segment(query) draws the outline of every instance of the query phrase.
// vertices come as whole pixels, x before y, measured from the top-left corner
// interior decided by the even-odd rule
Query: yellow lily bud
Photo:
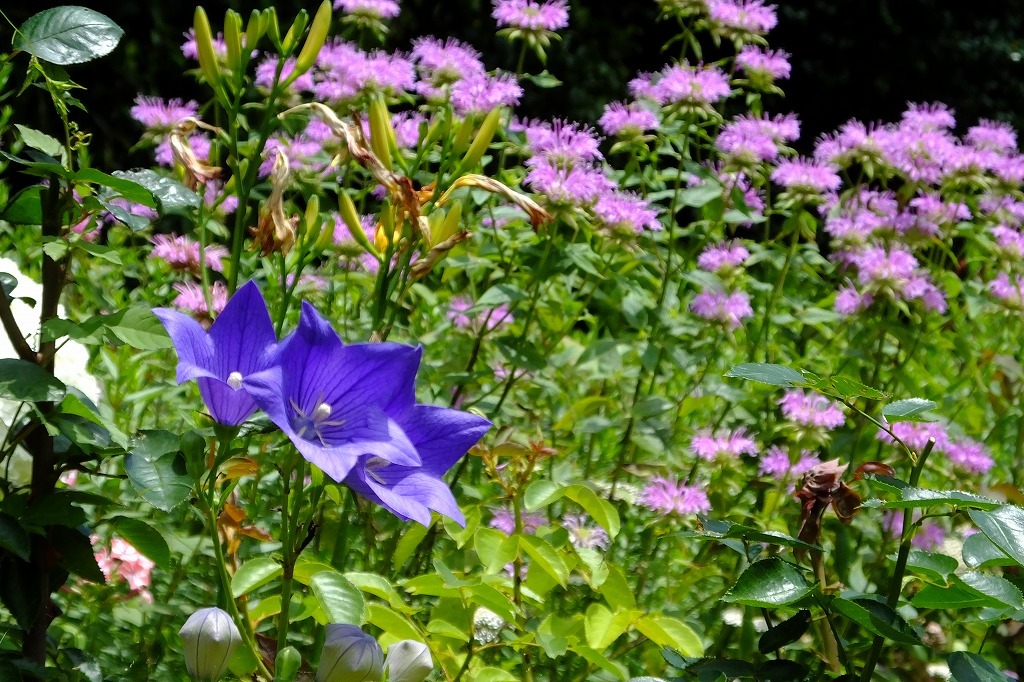
[[[304,9],[300,9],[282,42],[282,57],[290,56],[295,50],[298,44],[299,38],[304,31],[309,20],[308,14]]]
[[[197,7],[194,16],[194,28],[197,50],[197,54],[201,72],[211,87],[217,92],[219,80],[219,71],[213,46],[212,33],[208,18],[202,7]]]
[[[257,10],[253,10],[247,23],[245,37],[245,45],[251,49],[258,43],[266,31],[265,21],[263,20],[264,14]]]
[[[489,147],[500,123],[501,113],[501,108],[495,108],[489,112],[454,175],[460,176],[476,167]]]
[[[370,241],[363,228],[357,211],[351,198],[346,191],[341,191],[339,195],[339,212],[343,221],[348,228],[354,240],[368,252],[376,256],[378,253],[374,246]]]
[[[320,216],[319,207],[319,197],[313,194],[308,201],[303,217],[303,239],[314,240],[314,246],[321,249],[320,245],[324,224]]]
[[[324,0],[317,12],[312,22],[304,44],[296,61],[294,69],[288,80],[292,81],[310,69],[313,65],[326,40],[331,22],[331,4],[328,0]]]
[[[278,19],[275,7],[272,6],[262,11],[261,24],[262,32],[267,34],[276,50],[280,53],[282,46],[280,30]]]
[[[469,115],[461,122],[457,131],[453,144],[453,150],[457,153],[461,153],[468,148],[475,125],[476,116]]]
[[[233,72],[237,72],[241,70],[242,63],[242,49],[241,16],[233,10],[228,10],[225,15],[224,34],[227,56],[227,66]]]
[[[434,211],[431,215],[431,228],[430,232],[429,245],[433,247],[447,240],[455,234],[458,230],[460,222],[462,210],[462,203],[455,203],[450,210],[446,214],[440,209]],[[433,219],[436,214],[438,218],[436,225]]]
[[[378,94],[371,101],[369,107],[370,145],[374,153],[381,161],[387,170],[392,170],[392,149],[397,147],[395,137],[387,107],[382,96]]]

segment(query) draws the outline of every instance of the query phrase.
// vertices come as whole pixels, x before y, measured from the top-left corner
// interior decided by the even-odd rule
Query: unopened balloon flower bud
[[[412,640],[402,640],[390,646],[384,665],[388,673],[388,682],[422,682],[433,670],[433,662],[428,648],[425,644]]]
[[[184,642],[184,657],[189,675],[197,682],[215,681],[221,679],[227,667],[228,661],[236,647],[241,643],[241,635],[228,613],[218,607],[207,607],[199,610],[189,617],[179,632]]]
[[[339,624],[329,624],[327,628],[326,636],[316,676],[316,682],[378,682],[382,679],[383,661],[383,653],[376,641],[355,625]]]

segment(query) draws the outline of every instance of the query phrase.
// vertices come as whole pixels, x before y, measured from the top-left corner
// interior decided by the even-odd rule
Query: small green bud
[[[302,48],[296,60],[291,79],[296,78],[306,72],[314,65],[315,61],[327,38],[331,22],[331,4],[328,0],[324,0],[310,25],[310,29]]]
[[[302,656],[294,646],[287,646],[278,652],[275,663],[275,671],[274,682],[294,682],[302,662]]]

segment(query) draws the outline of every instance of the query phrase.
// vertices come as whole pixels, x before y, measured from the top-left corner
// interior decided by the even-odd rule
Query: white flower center
[[[324,402],[319,402],[315,408],[311,416],[312,421],[316,424],[320,424],[330,416],[331,412],[331,406]]]
[[[239,371],[235,371],[230,373],[227,379],[227,383],[231,388],[235,390],[239,390],[242,386],[243,376]]]

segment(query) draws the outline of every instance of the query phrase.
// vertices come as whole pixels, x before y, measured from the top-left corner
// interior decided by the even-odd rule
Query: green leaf
[[[962,549],[962,555],[965,565],[971,568],[978,568],[998,566],[1010,566],[1017,565],[1017,562],[1000,549],[983,533],[974,533],[965,539]]]
[[[142,306],[136,306],[125,309],[115,323],[109,326],[110,331],[120,340],[132,347],[141,350],[154,350],[168,348],[173,345],[164,327],[150,309]]]
[[[14,49],[29,53],[46,62],[59,65],[68,65],[87,62],[106,55],[114,50],[123,34],[123,30],[106,16],[93,10],[77,6],[64,6],[43,11],[31,17],[18,29],[14,39]]]
[[[1019,590],[1014,584],[1003,578],[996,575],[974,571],[965,571],[957,576],[967,586],[992,599],[1004,607],[1016,610],[1024,609],[1024,598]]]
[[[40,572],[38,567],[25,561],[14,559],[4,564],[4,578],[0,582],[0,600],[14,618],[20,628],[25,631],[29,630],[41,606]]]
[[[603,497],[598,496],[596,492],[587,486],[580,484],[575,484],[565,489],[565,496],[580,505],[595,522],[605,530],[612,540],[616,537],[620,528],[620,521],[618,513],[614,506]]]
[[[776,386],[789,387],[803,383],[805,377],[798,371],[782,365],[763,363],[744,363],[735,366],[724,375],[728,377],[742,378]]]
[[[175,179],[158,173],[149,169],[128,171],[117,171],[113,172],[114,177],[127,180],[142,186],[150,192],[158,201],[161,212],[182,212],[192,208],[198,208],[200,200],[199,195],[187,188]]]
[[[373,595],[385,600],[394,608],[404,608],[404,602],[401,596],[391,583],[384,577],[377,574],[357,572],[347,572],[343,575],[349,582],[363,592]]]
[[[25,145],[31,148],[36,149],[56,159],[63,159],[65,153],[65,149],[62,143],[55,138],[39,131],[16,123],[14,127],[18,130]]]
[[[473,306],[473,309],[478,311],[485,308],[494,308],[500,305],[512,303],[524,300],[527,296],[525,292],[517,286],[508,284],[498,284],[491,287],[480,296]]]
[[[593,603],[587,609],[584,621],[585,634],[587,645],[598,651],[603,651],[622,635],[643,613],[636,609],[618,610],[613,612],[603,605],[598,603]]]
[[[41,185],[33,185],[18,192],[5,207],[1,215],[4,221],[14,224],[33,225],[40,225],[42,221],[42,196],[44,189]]]
[[[910,625],[894,610],[882,602],[869,598],[848,599],[837,597],[831,603],[833,610],[838,612],[860,625],[871,633],[899,643],[911,645],[922,645],[920,638]]]
[[[119,516],[108,519],[116,533],[125,539],[141,553],[153,561],[156,566],[162,570],[170,571],[172,567],[170,551],[167,543],[162,534],[147,523],[137,519]]]
[[[69,572],[86,580],[100,584],[104,584],[107,580],[98,565],[89,536],[77,528],[61,526],[52,526],[49,530],[49,537],[58,556],[60,565]]]
[[[692,534],[697,537],[704,537],[716,539],[740,539],[749,542],[761,542],[773,545],[815,550],[821,549],[816,545],[811,544],[777,531],[764,531],[732,522],[704,517],[700,517],[702,530]]]
[[[736,583],[723,597],[724,601],[750,606],[772,608],[796,602],[811,593],[811,588],[799,569],[777,557],[773,557],[755,562],[742,573]]]
[[[560,586],[565,587],[568,581],[569,569],[561,555],[545,540],[536,536],[524,535],[520,537],[520,546],[532,560],[534,565],[540,568],[554,579]]]
[[[1019,564],[1024,566],[1024,508],[1012,505],[1005,505],[991,511],[977,511],[973,510],[969,512],[972,520],[985,535],[1000,549]]]
[[[30,540],[28,534],[15,517],[5,513],[0,513],[0,547],[25,561],[29,561],[30,549]]]
[[[417,524],[407,524],[406,529],[396,547],[393,557],[393,563],[396,568],[401,568],[411,557],[413,553],[419,545],[425,538],[430,528]]]
[[[613,609],[632,608],[636,607],[636,600],[631,588],[621,569],[613,564],[607,564],[607,576],[600,586],[599,591],[606,601]]]
[[[231,583],[232,596],[236,599],[251,592],[257,588],[268,583],[283,574],[283,566],[269,557],[258,557],[249,560],[242,564],[232,578]]]
[[[995,576],[974,572],[966,572],[961,575],[952,575],[948,586],[925,585],[911,600],[911,604],[917,608],[929,608],[950,610],[964,608],[987,607],[995,609],[1020,608],[1021,595],[1018,589],[1006,580]]]
[[[979,655],[971,652],[958,651],[951,654],[947,660],[952,679],[956,682],[1010,682],[1010,678],[991,663]]]
[[[514,560],[518,552],[518,538],[514,536],[507,536],[502,532],[489,528],[479,528],[474,537],[474,548],[487,573],[492,574],[496,573]]]
[[[550,73],[545,68],[541,73],[534,75],[524,73],[519,77],[532,83],[538,87],[544,89],[554,88],[562,85],[562,81]]]
[[[723,190],[721,185],[709,179],[704,179],[702,184],[682,190],[679,194],[678,200],[681,205],[698,208],[706,205],[717,199],[721,198]]]
[[[811,618],[810,611],[805,609],[799,611],[793,616],[769,629],[760,636],[758,644],[758,650],[763,655],[779,650],[800,639],[810,626]]]
[[[890,423],[902,421],[928,421],[919,417],[920,415],[928,411],[936,408],[937,404],[933,401],[919,398],[911,398],[896,401],[885,405],[882,409],[882,416]]]
[[[6,358],[0,360],[0,398],[16,401],[35,402],[60,402],[66,394],[66,386],[58,379],[38,365],[24,360]]]
[[[107,174],[93,168],[86,168],[77,172],[73,178],[78,181],[86,182],[110,189],[117,195],[130,202],[152,208],[159,208],[158,201],[151,190],[139,183],[127,178]]]
[[[609,673],[619,680],[626,680],[628,676],[622,667],[616,665],[601,653],[589,647],[579,646],[573,646],[568,650],[584,659],[589,663],[600,668]]]
[[[89,254],[118,266],[123,265],[116,250],[108,246],[93,243],[85,241],[79,241],[76,246]]]
[[[982,496],[960,491],[935,491],[921,488],[907,487],[901,490],[900,499],[889,501],[884,501],[877,499],[866,500],[861,506],[865,508],[901,509],[916,508],[925,508],[940,505],[946,505],[971,509],[994,509],[1001,506],[999,502]]]
[[[155,430],[141,432],[132,440],[130,452],[125,459],[125,468],[129,479],[141,496],[153,506],[163,511],[169,511],[185,500],[191,494],[193,482],[187,471],[185,459],[179,451],[179,438],[174,434],[167,431]]]
[[[692,629],[680,620],[666,616],[656,614],[642,617],[633,625],[636,629],[653,642],[663,647],[671,647],[677,650],[685,656],[696,657],[703,655],[704,648],[700,638]]]
[[[908,555],[907,567],[912,570],[923,575],[933,581],[944,583],[960,564],[956,559],[942,554],[914,549]]]
[[[365,603],[361,592],[338,572],[332,570],[316,573],[310,580],[310,586],[319,603],[326,615],[328,623],[345,623],[357,625],[362,625],[365,621]]]
[[[73,528],[84,524],[88,521],[85,512],[80,505],[83,501],[82,494],[77,491],[63,490],[56,490],[43,497],[39,498],[22,512],[20,516],[21,523],[27,527],[34,526],[42,528],[46,526],[57,525],[68,526]],[[85,503],[92,503],[89,498],[85,498]],[[95,496],[101,500],[109,501],[99,496]]]
[[[367,616],[366,621],[392,636],[397,640],[410,639],[423,642],[423,635],[407,617],[382,604],[370,603],[366,605]]]
[[[526,509],[532,511],[548,506],[562,497],[565,493],[565,487],[550,481],[544,480],[533,482],[528,486],[523,499]]]

